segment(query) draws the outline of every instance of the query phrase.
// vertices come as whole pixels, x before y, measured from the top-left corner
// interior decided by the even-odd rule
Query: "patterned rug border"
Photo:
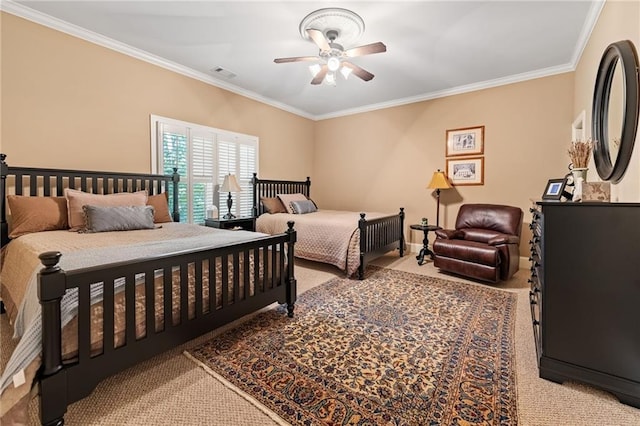
[[[337,284],[344,281],[365,282],[382,271],[391,271],[396,274],[419,277],[426,280],[436,280],[451,285],[470,285],[482,292],[493,293],[508,293],[513,300],[513,306],[511,314],[513,318],[509,323],[509,332],[513,350],[510,355],[513,367],[517,364],[517,355],[515,349],[515,334],[517,326],[518,293],[510,289],[495,288],[483,283],[460,281],[451,276],[440,277],[401,270],[382,266],[370,265],[367,269],[364,280],[359,280],[343,276],[336,276],[307,290],[297,297],[299,303],[307,297],[314,299],[317,293],[325,291],[325,287]],[[201,367],[209,376],[250,403],[277,424],[281,426],[291,426],[291,424],[259,400],[240,388],[207,365],[193,356],[189,351],[201,346],[203,342],[191,348],[184,350],[183,354],[197,366]],[[513,394],[512,398],[515,404],[515,420],[519,425],[521,413],[518,409],[517,374],[514,370],[511,378],[513,386]],[[256,315],[280,309],[280,304],[248,315],[244,320],[225,332],[225,334],[236,328],[242,327],[244,323],[253,320]]]
[[[292,426],[276,413],[256,399],[217,373],[208,366],[194,357],[186,350],[182,353],[195,364],[203,369],[208,374],[228,389],[232,391],[250,403],[270,418],[276,423],[281,426]]]

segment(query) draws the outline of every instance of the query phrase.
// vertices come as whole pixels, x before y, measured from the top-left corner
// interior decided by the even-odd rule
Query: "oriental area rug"
[[[288,318],[283,308],[277,308],[260,314],[245,323],[184,353],[206,370],[284,424],[303,425],[517,425],[514,346],[516,294],[480,285],[472,285],[389,269],[369,267],[366,279],[361,281],[343,278],[335,278],[302,294],[296,303],[294,318]]]

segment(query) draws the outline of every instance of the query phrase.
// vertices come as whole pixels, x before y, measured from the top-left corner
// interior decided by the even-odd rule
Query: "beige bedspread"
[[[161,229],[91,234],[80,234],[67,231],[51,231],[25,235],[13,241],[5,248],[2,269],[0,276],[2,296],[6,304],[10,320],[14,325],[16,337],[20,337],[32,322],[35,315],[39,315],[39,304],[34,296],[33,280],[42,266],[37,255],[54,249],[63,253],[60,264],[66,271],[95,264],[153,256],[162,253],[221,246],[235,242],[251,240],[264,236],[263,234],[240,231],[227,231],[195,225],[167,223]],[[11,384],[0,396],[2,423],[18,421],[23,418],[30,386],[41,360],[39,356],[25,368],[27,383],[15,389]],[[92,320],[92,355],[101,352],[103,334],[102,325],[102,302],[93,305],[91,310]],[[125,328],[124,292],[116,293],[114,303],[116,307],[114,343],[116,347],[124,344]],[[74,317],[63,329],[63,359],[71,359],[77,355],[77,321]],[[163,284],[162,276],[157,276],[155,281],[156,331],[164,329]],[[140,339],[146,332],[144,309],[145,303],[144,286],[137,286],[136,291],[137,311],[142,307],[141,315],[136,314],[136,334]],[[173,312],[172,319],[176,324],[180,317],[180,272],[177,268],[173,271],[172,304]],[[195,316],[194,265],[190,264],[188,269],[189,283],[189,319]],[[208,312],[209,287],[207,278],[208,264],[203,264],[203,309]],[[215,306],[221,306],[221,286],[217,284],[215,291]],[[220,283],[220,259],[217,259],[216,282]],[[255,289],[241,289],[241,298],[246,291],[251,294]],[[228,277],[233,276],[233,268],[230,263]],[[245,261],[240,253],[241,264]],[[252,256],[248,261],[254,263]],[[251,263],[249,270],[254,270]],[[253,284],[252,276],[249,282]]]
[[[357,231],[361,213],[355,212],[328,210],[322,210],[306,214],[297,214],[279,213],[273,214],[265,213],[256,219],[256,231],[271,234],[281,233],[287,230],[287,221],[294,221],[297,237],[295,256],[306,259],[331,264],[345,271],[349,277],[359,268],[360,235]],[[366,212],[366,219],[370,220],[387,216],[389,214]]]

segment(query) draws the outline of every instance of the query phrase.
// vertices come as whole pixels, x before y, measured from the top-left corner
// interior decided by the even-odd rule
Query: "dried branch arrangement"
[[[588,166],[593,146],[593,141],[590,139],[586,141],[572,141],[568,150],[569,157],[570,157],[573,168],[587,168]]]

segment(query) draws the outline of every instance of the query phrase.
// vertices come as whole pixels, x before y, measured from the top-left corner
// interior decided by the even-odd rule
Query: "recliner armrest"
[[[439,229],[434,231],[436,235],[438,238],[447,239],[463,239],[464,235],[462,231],[457,230],[453,230]]]
[[[520,239],[520,237],[515,235],[507,234],[503,234],[494,237],[487,241],[488,246],[489,245],[493,245],[492,246],[503,244],[518,244]]]

